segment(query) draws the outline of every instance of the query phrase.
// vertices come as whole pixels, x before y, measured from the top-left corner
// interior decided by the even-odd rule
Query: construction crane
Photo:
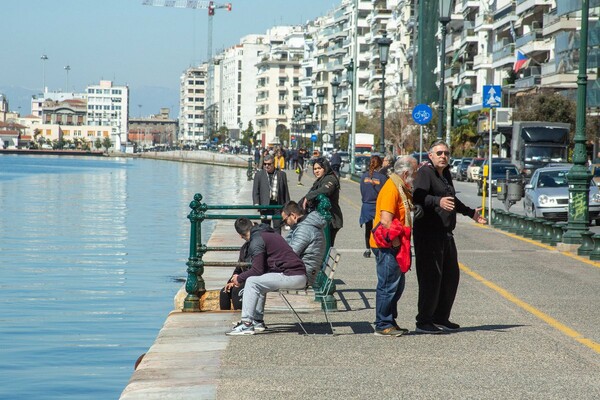
[[[179,8],[204,9],[208,9],[208,23],[207,46],[207,62],[210,62],[212,55],[212,44],[213,22],[213,17],[216,9],[227,9],[227,11],[232,11],[232,3],[216,4],[212,1],[186,0],[143,0],[142,5]]]

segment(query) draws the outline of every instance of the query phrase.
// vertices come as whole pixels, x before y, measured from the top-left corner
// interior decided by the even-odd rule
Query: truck
[[[355,133],[355,155],[361,155],[365,153],[369,153],[369,154],[373,151],[374,145],[374,135],[367,133]]]
[[[571,128],[570,124],[566,123],[531,121],[513,121],[513,127],[511,145],[511,161],[519,170],[527,182],[530,179],[533,172],[537,169],[544,166],[549,163],[566,163],[567,159],[569,144],[569,133]]]

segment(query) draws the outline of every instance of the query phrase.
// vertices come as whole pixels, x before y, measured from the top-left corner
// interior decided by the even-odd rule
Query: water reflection
[[[172,305],[172,297],[181,285],[189,248],[189,204],[195,193],[201,192],[210,203],[225,202],[238,196],[246,183],[244,170],[191,164],[134,159],[92,159],[69,157],[0,156],[0,302],[0,342],[7,345],[0,346],[0,398],[93,399],[117,398],[132,373],[133,363],[151,345]],[[206,239],[212,227],[207,223],[202,233]]]

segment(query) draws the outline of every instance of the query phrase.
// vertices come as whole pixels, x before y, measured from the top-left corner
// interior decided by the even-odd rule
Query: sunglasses
[[[267,166],[272,165],[274,164],[272,163],[263,163],[263,165]]]
[[[443,155],[448,156],[450,155],[450,152],[448,151],[436,151],[435,153],[438,157]]]

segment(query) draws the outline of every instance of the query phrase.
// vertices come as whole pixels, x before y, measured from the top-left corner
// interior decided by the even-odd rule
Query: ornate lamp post
[[[447,31],[446,26],[450,22],[451,8],[453,4],[453,0],[439,0],[439,21],[441,25],[440,59],[440,74],[438,108],[438,124],[437,139],[440,140],[443,138],[444,119],[445,87],[445,59],[446,43],[445,45]]]
[[[379,47],[379,54],[380,62],[382,69],[382,76],[381,99],[381,113],[380,152],[382,157],[385,156],[385,88],[385,81],[386,67],[388,60],[389,50],[392,40],[386,36],[388,32],[384,31],[382,37],[377,40],[377,43]]]
[[[351,95],[349,96],[350,106],[351,130],[350,138],[349,142],[350,158],[350,171],[353,175],[355,171],[354,159],[355,157],[355,131],[356,127],[355,120],[355,113],[354,90],[354,62],[352,58],[346,68],[346,78],[348,86],[351,91]]]
[[[324,104],[325,93],[323,88],[319,88],[317,91],[317,96],[318,100],[320,117],[319,118],[319,137],[321,142],[321,146],[320,150],[322,154],[323,151],[323,147],[322,128],[323,106]]]
[[[42,93],[45,93],[46,91],[45,76],[45,63],[48,59],[47,55],[45,54],[44,54],[39,58],[42,60],[43,72],[43,82]]]
[[[331,84],[333,104],[332,103],[333,109],[333,115],[332,134],[332,138],[333,148],[336,148],[336,99],[338,94],[340,82],[338,81],[337,76],[334,76],[334,79],[329,83]]]
[[[577,95],[576,124],[576,132],[574,138],[575,144],[573,158],[574,165],[568,173],[567,178],[569,185],[569,209],[567,230],[563,236],[563,242],[567,244],[580,244],[582,240],[582,233],[589,230],[589,188],[591,175],[586,166],[586,137],[585,133],[586,127],[586,105],[587,71],[588,30],[589,8],[589,0],[582,0],[581,26],[580,37],[580,48],[584,50],[579,52],[579,69],[577,81],[578,88]]]
[[[315,105],[316,105],[313,99],[311,97],[311,100],[309,104],[308,105],[308,109],[311,119],[311,137],[314,132],[314,119]],[[313,150],[314,152],[315,144],[315,143],[311,141],[313,144]]]

